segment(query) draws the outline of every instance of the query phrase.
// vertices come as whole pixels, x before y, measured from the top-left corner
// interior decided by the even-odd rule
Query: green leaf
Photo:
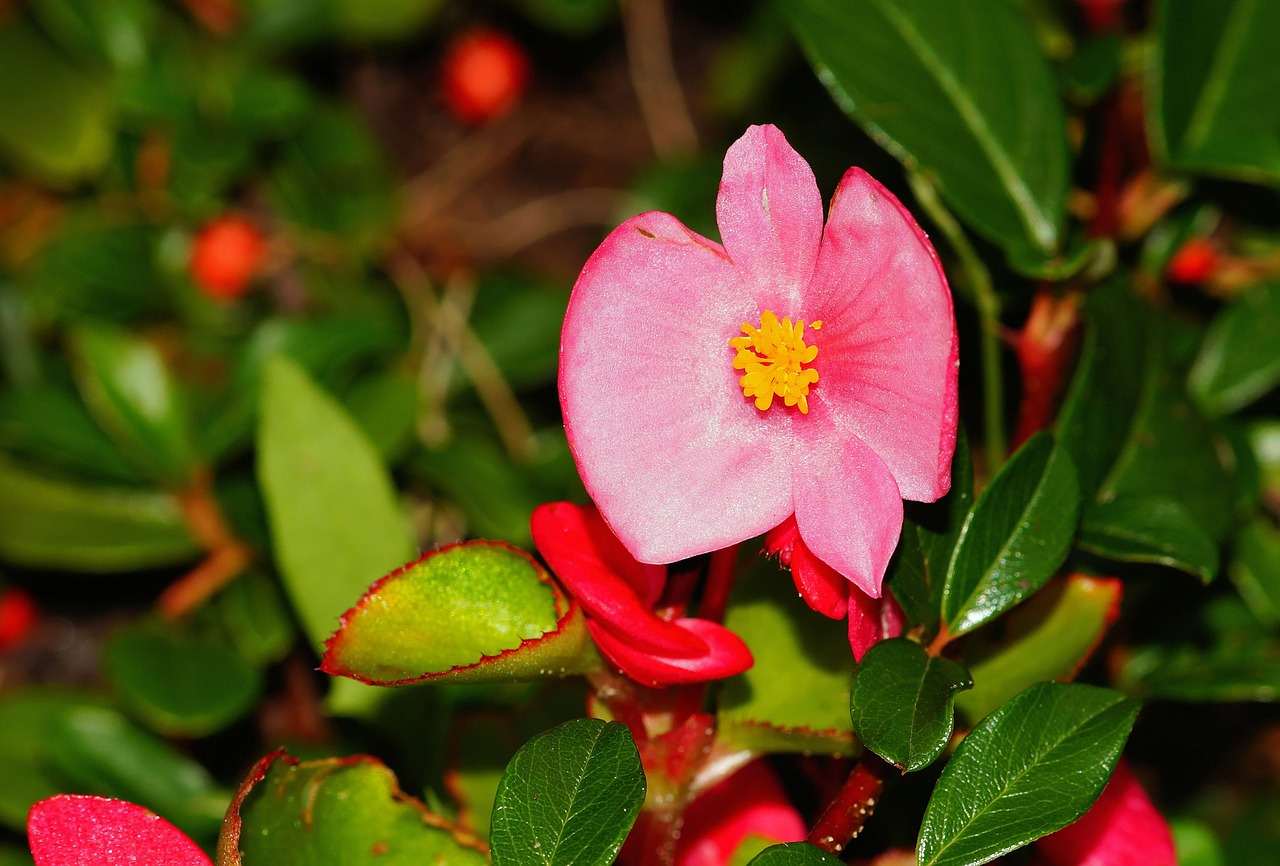
[[[1229,574],[1241,597],[1256,617],[1263,623],[1273,626],[1280,624],[1280,531],[1268,520],[1258,517],[1244,527],[1238,535],[1235,546],[1235,557],[1231,563]]]
[[[1216,834],[1206,823],[1190,818],[1176,818],[1169,822],[1174,840],[1178,866],[1227,866]],[[1234,861],[1237,865],[1241,861]]]
[[[1189,377],[1189,388],[1202,406],[1214,413],[1234,412],[1267,393],[1280,383],[1280,352],[1276,352],[1276,334],[1280,332],[1280,282],[1263,282],[1248,287],[1211,323]]]
[[[921,645],[907,639],[892,639],[876,643],[865,654],[854,673],[851,691],[851,711],[854,730],[865,747],[905,771],[919,770],[933,762],[947,745],[954,727],[953,703],[957,692],[970,688],[974,682],[965,669],[951,660],[930,656]]]
[[[771,846],[749,861],[748,866],[838,866],[842,861],[814,845],[804,842],[790,842]]]
[[[263,665],[282,660],[294,645],[296,628],[276,583],[261,573],[250,571],[235,580],[198,612],[216,623],[241,657],[256,665]]]
[[[107,83],[76,68],[32,27],[14,20],[0,25],[0,55],[6,59],[0,66],[0,146],[28,169],[52,181],[66,184],[91,177],[104,167],[112,152],[114,129],[114,112]]]
[[[853,666],[845,623],[816,615],[797,595],[791,577],[770,560],[756,556],[738,580],[725,617],[725,625],[746,642],[756,661],[751,669],[727,681],[722,689],[719,712],[719,736],[735,745],[758,751],[849,755],[855,751],[849,708],[850,677]]]
[[[171,378],[160,353],[150,344],[123,331],[103,326],[83,326],[75,331],[72,341],[77,383],[86,405],[99,423],[114,439],[131,462],[159,483],[179,488],[188,481],[195,462],[186,412],[177,385]]]
[[[157,228],[142,222],[129,222],[87,207],[70,213],[58,230],[39,251],[27,295],[32,308],[55,322],[76,323],[89,319],[129,324],[170,313],[170,294],[156,267]]]
[[[1062,247],[1069,162],[1063,109],[1049,68],[1026,21],[1008,3],[985,0],[855,0],[788,0],[783,4],[795,32],[838,104],[906,166],[932,176],[950,205],[981,233],[1019,258],[1050,257]]]
[[[72,391],[61,387],[39,385],[0,393],[0,444],[22,457],[28,457],[53,467],[69,470],[77,476],[86,476],[109,482],[137,483],[140,479],[138,474],[121,456],[116,446],[101,430]]]
[[[448,864],[452,866],[488,866],[482,843],[463,833],[400,790],[394,775],[376,759],[366,756],[300,761],[278,751],[262,760],[247,777],[227,813],[216,857],[217,866],[238,866],[242,863],[287,866],[328,863],[356,866],[421,866],[425,864]]]
[[[155,6],[145,0],[118,0],[106,4],[85,0],[33,0],[28,6],[44,29],[72,55],[107,63],[118,69],[137,67],[146,60],[157,17]]]
[[[1068,553],[1078,520],[1080,496],[1075,470],[1068,454],[1055,446],[1052,436],[1041,432],[1024,444],[981,494],[966,521],[948,569],[942,602],[943,617],[952,636],[966,633],[1034,594],[1053,575]]]
[[[586,36],[599,28],[617,12],[617,5],[609,0],[519,0],[518,4],[526,16],[544,27],[572,36]]]
[[[1113,770],[1138,711],[1138,703],[1110,690],[1075,684],[1042,683],[1027,689],[972,729],[942,772],[926,810],[916,851],[920,866],[977,866],[1071,824],[1085,812],[1101,792]]]
[[[0,557],[19,565],[103,573],[128,571],[180,563],[190,559],[200,550],[184,521],[180,505],[172,495],[130,488],[102,487],[70,483],[38,475],[0,456]]]
[[[414,557],[414,548],[389,475],[369,441],[335,400],[319,388],[297,364],[281,356],[267,361],[258,429],[258,475],[269,517],[276,557],[287,592],[311,641],[318,649],[333,631],[339,618],[376,578]]]
[[[502,543],[474,541],[431,551],[376,583],[354,608],[342,616],[339,631],[328,641],[322,670],[375,684],[394,685],[432,679],[458,682],[497,681],[581,673],[600,666],[579,606],[562,593],[530,555]]]
[[[1274,184],[1280,181],[1280,110],[1272,96],[1280,86],[1280,65],[1275,64],[1272,34],[1280,30],[1280,6],[1260,0],[1162,0],[1156,6],[1153,50],[1149,52],[1150,95],[1147,112],[1152,142],[1165,163],[1178,169]]]
[[[509,762],[495,800],[490,841],[494,866],[555,866],[572,863],[578,866],[606,866],[614,861],[644,801],[646,786],[638,750],[625,724],[594,719],[569,721],[528,741]]]
[[[1078,544],[1082,549],[1118,562],[1143,562],[1169,566],[1196,576],[1207,583],[1216,575],[1219,565],[1218,549],[1214,542],[1180,503],[1163,497],[1127,496],[1085,508]]]
[[[999,640],[981,634],[975,635],[965,647],[965,658],[974,683],[973,689],[957,695],[956,708],[973,722],[979,721],[1018,693],[1038,682],[1071,679],[1095,649],[1118,612],[1122,592],[1119,579],[1073,575],[1067,579],[1054,581],[1026,604],[1003,619],[1004,633]]]
[[[960,427],[951,464],[951,491],[939,502],[931,504],[906,503],[908,516],[904,521],[901,540],[889,573],[890,588],[912,624],[925,626],[925,635],[931,635],[937,630],[947,570],[974,499],[973,466],[966,434]]]

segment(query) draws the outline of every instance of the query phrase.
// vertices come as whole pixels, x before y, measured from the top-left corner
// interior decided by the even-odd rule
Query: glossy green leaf
[[[1068,825],[1085,812],[1101,792],[1113,770],[1137,714],[1138,703],[1110,690],[1078,684],[1043,683],[1029,688],[990,715],[968,734],[944,769],[927,806],[917,847],[919,866],[977,866]]]
[[[180,488],[188,481],[195,462],[189,431],[189,423],[180,393],[157,349],[150,344],[123,331],[101,326],[83,326],[74,333],[72,342],[77,383],[86,405],[100,424],[115,440],[125,455],[140,469],[158,482]]]
[[[1235,555],[1229,570],[1230,577],[1248,607],[1261,622],[1274,626],[1280,623],[1280,531],[1269,521],[1263,518],[1256,518],[1239,532],[1235,546]]]
[[[854,672],[851,690],[851,714],[855,732],[865,747],[905,771],[919,770],[933,762],[947,745],[954,727],[953,704],[957,693],[972,686],[973,680],[963,667],[949,660],[930,656],[920,644],[902,638],[878,642],[868,650]]]
[[[931,176],[950,205],[980,232],[1020,258],[1053,256],[1062,245],[1069,163],[1063,109],[1049,68],[1028,24],[1010,4],[976,0],[941,3],[930,0],[788,0],[784,4],[793,29],[837,102],[900,161]]]
[[[1085,509],[1078,542],[1080,548],[1115,561],[1155,563],[1179,569],[1208,582],[1216,575],[1219,565],[1218,547],[1180,503],[1163,497],[1126,495]]]
[[[1071,679],[1096,648],[1119,611],[1121,585],[1118,579],[1074,575],[1062,580],[1056,580],[1021,607],[1004,618],[1005,633],[999,639],[979,633],[965,645],[965,660],[973,679],[973,688],[956,696],[956,707],[970,722],[977,722],[1025,689],[1038,682]]]
[[[194,557],[200,550],[185,524],[179,502],[168,494],[129,488],[91,486],[47,478],[0,457],[0,558],[31,567],[68,569],[86,572],[119,572],[181,563]]]
[[[356,866],[416,866],[439,863],[454,866],[488,866],[482,843],[462,832],[401,791],[392,772],[375,759],[367,756],[299,761],[280,752],[267,757],[249,774],[227,813],[215,861],[219,866],[266,864],[294,866],[322,863]]]
[[[121,629],[108,640],[104,653],[105,670],[128,708],[155,729],[172,735],[203,736],[221,729],[247,714],[254,706],[262,687],[262,677],[259,670],[230,648],[177,627],[160,624],[142,623]]]
[[[71,390],[52,386],[38,386],[0,392],[0,444],[18,456],[27,458],[83,476],[111,482],[138,483],[139,474],[122,457],[117,447],[101,430]]]
[[[0,774],[6,782],[0,786],[0,823],[12,830],[24,831],[30,806],[44,798],[67,791],[69,782],[52,764],[52,753],[57,746],[55,736],[62,718],[74,710],[101,706],[103,699],[89,693],[63,688],[28,688],[7,691],[0,699]]]
[[[32,172],[56,182],[69,183],[90,177],[104,166],[113,150],[114,112],[107,83],[79,69],[50,45],[39,32],[16,19],[0,24],[0,55],[6,59],[0,66],[0,147]]]
[[[528,554],[502,543],[475,541],[435,550],[377,582],[353,609],[342,615],[340,628],[328,642],[322,669],[369,683],[388,685],[433,679],[465,682],[520,679],[581,673],[600,666],[580,608],[560,591],[547,574]]]
[[[1233,412],[1261,397],[1280,383],[1280,352],[1276,351],[1277,336],[1280,332],[1280,282],[1263,282],[1248,287],[1214,319],[1205,335],[1200,352],[1190,372],[1188,384],[1201,405],[1214,412]]]
[[[490,841],[494,866],[555,866],[572,863],[581,866],[606,866],[613,863],[645,799],[646,784],[638,750],[626,725],[594,719],[569,721],[528,741],[508,764],[495,800]]]
[[[414,547],[390,477],[371,444],[342,408],[294,362],[279,356],[266,363],[258,434],[258,474],[271,526],[275,554],[287,591],[312,643],[318,648],[333,631],[340,615],[351,607],[374,580],[414,557]]]
[[[771,846],[750,860],[748,866],[838,866],[842,861],[814,845],[804,842],[790,842]]]
[[[1172,168],[1270,183],[1280,182],[1280,108],[1270,96],[1280,87],[1280,67],[1275,62],[1272,34],[1280,30],[1280,7],[1265,0],[1161,0],[1156,6],[1154,43],[1150,56],[1148,123],[1156,150]]]
[[[852,754],[855,748],[849,711],[850,677],[853,667],[845,622],[829,620],[814,613],[797,595],[792,578],[773,561],[756,558],[739,578],[725,618],[725,625],[747,643],[756,661],[751,669],[728,680],[722,688],[719,715],[719,736],[738,746],[764,752],[807,752],[815,754]]]
[[[1052,436],[1042,433],[1029,440],[1000,471],[976,501],[966,521],[947,571],[942,601],[943,618],[953,636],[966,633],[1034,594],[1051,577],[1066,556],[1076,529],[1080,504],[1080,494],[1075,471],[1068,453],[1055,446]]]

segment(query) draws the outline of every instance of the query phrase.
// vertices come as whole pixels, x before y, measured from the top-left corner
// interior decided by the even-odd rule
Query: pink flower
[[[789,800],[766,761],[757,760],[748,764],[729,778],[697,797],[686,810],[675,857],[676,866],[723,866],[733,861],[733,855],[747,839],[756,837],[771,844],[804,840],[807,828],[804,820]]]
[[[697,235],[666,213],[650,212],[630,219],[610,234],[586,264],[571,297],[562,335],[560,389],[567,434],[587,490],[622,543],[641,563],[669,562],[729,546],[777,527],[793,515],[807,549],[870,596],[879,598],[883,574],[901,531],[902,497],[929,502],[947,493],[957,410],[957,342],[950,292],[934,250],[911,216],[892,195],[860,169],[849,169],[838,186],[824,230],[821,197],[811,170],[774,126],[751,127],[727,152],[716,210],[724,246]]]
[[[540,505],[531,517],[531,532],[538,550],[565,589],[579,601],[588,616],[587,627],[602,654],[628,676],[643,684],[657,687],[707,681],[735,675],[751,667],[753,659],[746,645],[732,632],[715,622],[694,618],[665,619],[653,613],[666,585],[666,567],[638,563],[614,536],[595,508],[562,502]]]
[[[210,859],[192,840],[171,824],[143,807],[124,801],[101,797],[78,795],[59,795],[35,803],[30,810],[27,825],[30,849],[36,866],[109,866],[128,863],[146,866],[212,866]]]
[[[1040,853],[1055,866],[1176,866],[1177,860],[1170,830],[1166,822],[1150,801],[1123,758],[1099,798],[1085,815],[1064,829],[1041,839],[1037,844]]]

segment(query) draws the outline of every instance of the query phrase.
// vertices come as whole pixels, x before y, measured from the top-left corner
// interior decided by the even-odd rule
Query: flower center
[[[805,322],[799,321],[793,325],[789,317],[779,320],[771,310],[762,313],[759,327],[744,322],[741,329],[745,336],[731,338],[728,344],[737,351],[732,368],[744,371],[739,381],[745,397],[754,398],[756,409],[766,410],[771,407],[774,397],[781,397],[787,407],[797,406],[802,414],[808,412],[807,396],[811,386],[819,381],[818,371],[803,366],[813,362],[819,352],[816,345],[807,345],[804,340]],[[818,330],[822,325],[822,321],[814,321],[811,328]]]

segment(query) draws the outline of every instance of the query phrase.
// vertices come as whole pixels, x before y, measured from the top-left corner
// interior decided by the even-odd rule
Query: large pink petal
[[[561,341],[560,392],[567,434],[585,486],[616,535],[640,562],[669,562],[728,546],[764,532],[790,515],[789,434],[793,412],[758,412],[739,387],[729,340],[739,334],[742,322],[758,321],[759,312],[720,246],[690,231],[670,215],[654,212],[632,218],[613,232],[587,262],[571,296]]]
[[[665,657],[638,649],[627,635],[621,635],[589,619],[588,628],[601,653],[629,677],[645,685],[657,687],[703,682],[729,677],[749,669],[754,662],[750,651],[737,635],[721,625],[702,619],[687,618],[674,621],[681,627],[687,629],[707,644],[708,650],[704,655],[691,658]]]
[[[211,860],[191,839],[167,821],[141,806],[121,800],[86,795],[58,795],[38,802],[30,808],[27,827],[30,849],[36,866],[112,866],[116,864],[141,864],[145,866],[211,866]]]
[[[885,570],[897,544],[903,520],[902,500],[893,477],[883,461],[867,446],[854,437],[843,442],[823,443],[813,442],[802,465],[797,467],[794,492],[796,519],[803,542],[814,555],[854,583],[856,587],[873,598],[879,598]]]
[[[1169,826],[1150,800],[1123,758],[1101,795],[1088,812],[1072,825],[1039,840],[1037,847],[1055,866],[1175,866],[1177,860]]]
[[[806,161],[789,145],[781,131],[771,125],[750,127],[727,151],[717,204],[717,219],[724,247],[740,271],[760,310],[771,309],[779,316],[797,317],[796,308],[813,275],[822,233],[823,204],[812,170]]]
[[[821,379],[810,397],[812,415],[830,418],[847,433],[861,439],[885,461],[905,498],[930,502],[948,492],[950,462],[956,436],[958,347],[951,295],[938,258],[924,233],[896,198],[862,170],[854,168],[844,175],[832,203],[814,279],[804,299],[803,316],[825,323],[814,339],[820,350],[814,365]]]

